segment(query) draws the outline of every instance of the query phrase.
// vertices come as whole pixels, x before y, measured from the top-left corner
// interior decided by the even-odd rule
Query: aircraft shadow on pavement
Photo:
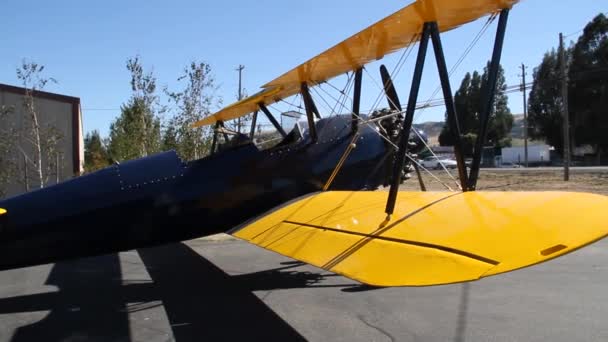
[[[102,257],[83,259],[75,261],[58,263],[53,266],[45,284],[57,286],[60,292],[53,292],[0,299],[0,313],[41,311],[46,310],[51,310],[49,314],[41,321],[17,329],[11,341],[113,341],[129,339],[129,324],[126,306],[121,290],[122,284],[120,263],[117,255],[107,255]]]
[[[201,340],[305,340],[302,336],[255,295],[251,291],[260,285],[263,289],[272,288],[305,287],[319,280],[318,275],[300,276],[294,274],[285,276],[282,271],[272,270],[250,275],[242,275],[231,277],[206,259],[184,244],[177,244],[148,249],[139,250],[139,254],[155,284],[164,306],[176,341]]]
[[[153,282],[123,284],[119,255],[109,255],[54,264],[45,284],[58,286],[59,291],[19,296],[0,299],[0,314],[41,311],[51,311],[46,317],[38,322],[18,328],[12,338],[13,342],[42,340],[49,341],[131,341],[128,303],[162,301],[176,341],[203,340],[234,340],[238,339],[259,340],[305,340],[302,336],[251,291],[316,287],[349,287],[357,284],[331,285],[318,284],[329,275],[291,270],[301,263],[285,264],[278,268],[254,273],[230,276],[183,243],[139,250],[139,254]]]

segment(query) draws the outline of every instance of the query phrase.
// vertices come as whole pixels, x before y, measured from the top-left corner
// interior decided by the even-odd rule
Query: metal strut
[[[352,117],[352,131],[353,133],[357,132],[358,128],[358,121],[360,117],[360,110],[361,94],[362,82],[363,68],[358,68],[355,73],[354,86],[353,100]]]
[[[273,125],[281,135],[282,137],[286,137],[287,134],[285,132],[274,116],[272,114],[265,105],[264,103],[260,102],[258,106],[262,112],[264,112],[268,119],[270,120]]]
[[[218,121],[218,131],[223,134],[224,142],[226,143],[230,140],[227,133],[225,129],[219,129],[221,128],[225,128],[224,122],[222,121]]]
[[[317,142],[318,137],[314,120],[315,116],[320,119],[320,116],[317,108],[310,94],[308,86],[306,83],[301,83],[301,93],[305,106],[308,121],[310,136],[313,143]]]
[[[486,141],[488,125],[492,112],[496,93],[496,89],[504,40],[508,19],[509,9],[503,9],[500,14],[497,31],[487,84],[484,90],[483,103],[484,107],[480,119],[480,130],[476,141],[470,173],[467,186],[469,191],[474,191],[476,188],[483,149],[483,145]]]
[[[447,66],[440,37],[438,26],[436,22],[430,22],[429,24],[435,54],[438,71],[444,96],[448,123],[453,137],[454,145],[454,152],[458,166],[459,178],[461,185],[462,191],[467,191],[468,176],[464,159],[463,148],[459,120],[456,110],[452,93]]]
[[[219,120],[215,125],[213,131],[213,137],[211,149],[211,154],[214,154],[216,149],[217,141],[219,132],[218,130],[221,125]]]
[[[425,23],[419,45],[419,49],[407,106],[406,114],[400,134],[399,147],[393,170],[393,178],[389,192],[389,195],[385,211],[388,216],[387,219],[393,214],[401,179],[406,157],[408,144],[418,97],[428,47],[428,43],[432,28],[430,24]],[[400,107],[395,109],[401,111],[400,104],[391,82],[389,88],[384,78],[385,74],[390,77],[385,68],[381,70],[383,77],[383,81],[387,90],[387,97],[389,94],[390,87],[394,93],[395,99],[393,104]]]
[[[427,189],[421,176],[420,168],[416,162],[414,162],[412,163],[418,178],[419,184],[420,187],[422,192],[426,192],[427,190]]]
[[[253,140],[255,135],[255,130],[257,122],[258,112],[259,111],[254,111],[252,119],[252,121],[250,133],[250,139]]]

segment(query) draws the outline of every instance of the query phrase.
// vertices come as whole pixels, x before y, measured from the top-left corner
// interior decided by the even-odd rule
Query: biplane
[[[173,151],[114,165],[106,169],[0,202],[0,270],[170,243],[225,232],[259,246],[365,283],[378,286],[421,286],[470,281],[540,263],[561,256],[605,237],[608,233],[608,197],[590,194],[557,192],[476,192],[481,156],[496,90],[496,82],[509,12],[518,0],[418,0],[264,85],[260,92],[225,108],[197,123],[196,127],[214,125],[212,154],[199,160],[183,163]],[[470,168],[465,164],[458,114],[455,108],[440,34],[484,17],[497,19],[497,30],[479,125],[480,129]],[[458,190],[441,192],[428,192],[419,176],[421,191],[400,191],[399,187],[411,171],[421,172],[415,156],[427,142],[412,126],[429,43],[433,48],[458,166]],[[418,49],[408,101],[403,109],[391,74],[385,66],[380,67],[383,95],[389,103],[388,110],[366,113],[360,110],[363,75],[367,65],[391,53],[413,47]],[[352,92],[342,94],[353,104],[346,112],[322,118],[311,90],[344,73],[351,76]],[[286,132],[268,107],[291,96],[301,96],[307,117]],[[257,114],[264,115],[280,134],[279,142],[263,150],[254,143]],[[233,133],[224,123],[252,114],[251,134]],[[389,191],[374,191],[385,185]]]

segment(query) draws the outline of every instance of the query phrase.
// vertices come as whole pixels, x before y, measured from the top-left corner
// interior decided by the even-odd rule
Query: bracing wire
[[[490,16],[484,25],[469,44],[465,50],[461,55],[455,64],[453,65],[448,74],[448,76],[452,76],[455,71],[459,68],[462,63],[473,49],[474,47],[485,34],[485,33],[497,17],[497,14],[492,14],[494,15]],[[414,120],[415,122],[418,117],[424,113],[425,109],[430,107],[430,103],[432,102],[434,97],[442,90],[441,85],[439,85],[434,91],[427,101],[415,115]]]
[[[354,82],[350,82],[354,79],[353,78],[352,76],[348,81],[346,86],[345,86],[344,90],[341,90],[328,81],[327,81],[322,84],[326,84],[328,85],[332,88],[340,93],[341,94],[338,98],[339,102],[338,104],[338,101],[334,107],[334,112],[338,113],[335,109],[338,105],[339,103],[340,108],[338,109],[339,111],[346,110],[348,111],[346,104],[347,100],[352,100],[348,94],[349,94],[354,86]],[[318,86],[321,88],[322,83]]]
[[[336,102],[336,103],[332,109],[332,112],[337,114],[339,110],[340,111],[345,108],[346,96],[346,94],[350,91],[351,83],[353,80],[354,73],[352,73],[348,75],[348,76],[346,84],[343,90],[340,90],[328,81],[324,82],[325,83],[329,85],[333,88],[340,93],[339,100],[340,98],[340,102]],[[337,107],[340,106],[340,108]]]
[[[380,125],[375,126],[371,126],[371,123],[367,122],[364,121],[361,117],[361,116],[351,111],[350,110],[350,114],[354,116],[362,123],[367,125],[372,128],[374,127],[378,127],[382,129],[383,129]],[[398,150],[398,146],[395,144],[389,139],[379,132],[380,131],[373,130],[384,140],[391,145],[397,150]],[[315,86],[313,89],[322,100],[322,101],[326,102],[326,101],[322,95],[317,91]],[[331,100],[336,100],[335,98],[324,89],[322,88],[318,88],[325,92],[327,96],[328,96],[333,99]]]
[[[414,43],[418,35],[414,35],[410,43],[404,50],[398,62],[395,66],[393,70],[390,74],[391,78],[395,78],[400,71],[402,67],[408,59],[414,49],[415,44]],[[375,111],[380,105],[382,99],[385,95],[384,86],[380,87],[380,91],[378,95],[373,103],[372,107],[371,112]],[[372,78],[374,82],[378,84],[379,82]],[[371,76],[366,69],[366,73]]]
[[[436,180],[450,191],[453,192],[455,191],[449,186],[449,185],[442,181],[429,170],[425,168],[425,167],[409,154],[406,154],[406,157],[409,159],[414,163],[420,167],[423,171],[427,172],[430,176]]]
[[[491,24],[495,19],[497,15],[492,15],[486,22],[482,28],[477,34],[470,44],[465,50],[458,60],[450,70],[448,75],[451,76],[455,72],[485,33]],[[423,113],[425,109],[429,107],[434,98],[441,89],[441,85],[435,89],[435,90],[429,99],[425,104],[421,106],[420,110],[416,112],[414,120],[415,121],[417,117]],[[375,78],[365,69],[368,75],[380,90],[381,94],[379,98],[381,98],[382,94],[384,91],[384,87],[381,87]],[[456,179],[449,171],[442,162],[438,159],[439,163],[449,176],[457,183]],[[437,156],[431,148],[425,143],[426,146],[433,156],[437,158]],[[378,104],[379,103],[374,103],[374,106],[371,107],[373,112]],[[394,105],[391,99],[388,100]],[[418,136],[418,132],[414,130],[416,133]]]
[[[295,107],[301,110],[303,109],[301,105],[295,105],[295,101],[299,98],[300,94],[298,93],[297,93],[294,98],[293,102],[289,102],[284,99],[279,99],[279,101],[284,103],[288,105],[289,105],[288,111]]]
[[[427,149],[435,157],[442,168],[454,182],[458,187],[458,188],[462,188],[460,184],[457,180],[449,171],[445,166],[445,164],[441,162],[439,158],[419,133],[417,130],[412,128],[412,130],[418,137],[423,143]]]
[[[407,153],[407,158],[411,160],[415,163],[436,180],[450,191],[454,191],[449,185],[442,181],[431,172],[423,166],[416,160]],[[398,146],[385,136],[378,131],[374,130],[379,136],[389,144],[397,151],[399,150]],[[329,106],[325,98],[320,94],[318,90],[314,86],[313,90],[316,94],[325,104],[325,105]],[[363,120],[360,116],[356,114],[351,111],[351,114],[355,116],[362,123],[367,125],[371,127],[371,122]],[[318,88],[334,101],[339,101],[334,96],[321,87]],[[453,176],[441,162],[442,167],[460,188],[459,184]],[[420,138],[424,143],[427,148],[436,156],[432,150],[424,140],[420,136],[418,132],[415,129],[414,131]],[[381,125],[377,125],[375,127],[383,128]],[[402,114],[403,112],[399,113]]]
[[[349,76],[344,90],[340,90],[328,82],[324,82],[341,94],[337,99],[320,86],[318,87],[337,103],[332,107],[319,92],[315,87],[312,88],[316,95],[321,98],[323,103],[330,111],[332,115],[336,113],[336,108],[346,109],[345,103],[349,96],[350,88],[353,74]],[[454,65],[453,65],[448,74],[450,77],[455,72],[485,33],[497,16],[495,13],[486,22],[482,28],[477,34]],[[403,66],[413,50],[413,43],[417,36],[412,36],[412,43],[405,49],[396,65],[391,73],[391,79],[400,72]],[[372,107],[371,112],[375,111],[379,105],[385,91],[383,86],[372,76],[366,68],[362,68],[380,90],[380,92]],[[435,97],[441,89],[439,85],[429,98],[419,109],[416,114],[415,119],[424,112],[425,109],[431,107]],[[451,191],[453,191],[449,186],[440,180],[411,156],[407,154],[407,157],[419,166]],[[456,179],[449,171],[442,162],[438,158],[438,162],[460,189],[460,186]],[[437,158],[437,156],[415,129],[412,129],[424,144],[433,156]],[[378,134],[398,151],[397,146],[382,134],[379,131]],[[355,116],[362,122],[364,122],[361,117],[351,111],[351,114]],[[395,103],[389,98],[392,105],[396,107]],[[383,128],[379,124],[377,127]],[[339,103],[341,107],[337,107]]]

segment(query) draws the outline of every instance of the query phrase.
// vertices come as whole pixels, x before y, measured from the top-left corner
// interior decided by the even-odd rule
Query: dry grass
[[[563,182],[563,172],[559,171],[482,171],[479,178],[478,185],[478,191],[562,191],[585,192],[608,195],[608,172],[572,172],[569,182]],[[445,186],[428,174],[424,174],[423,178],[428,190],[446,190]],[[433,171],[434,175],[454,189],[458,189],[456,184],[445,172]],[[419,190],[418,181],[414,173],[413,178],[403,184],[401,190]],[[456,177],[457,171],[451,171]]]

